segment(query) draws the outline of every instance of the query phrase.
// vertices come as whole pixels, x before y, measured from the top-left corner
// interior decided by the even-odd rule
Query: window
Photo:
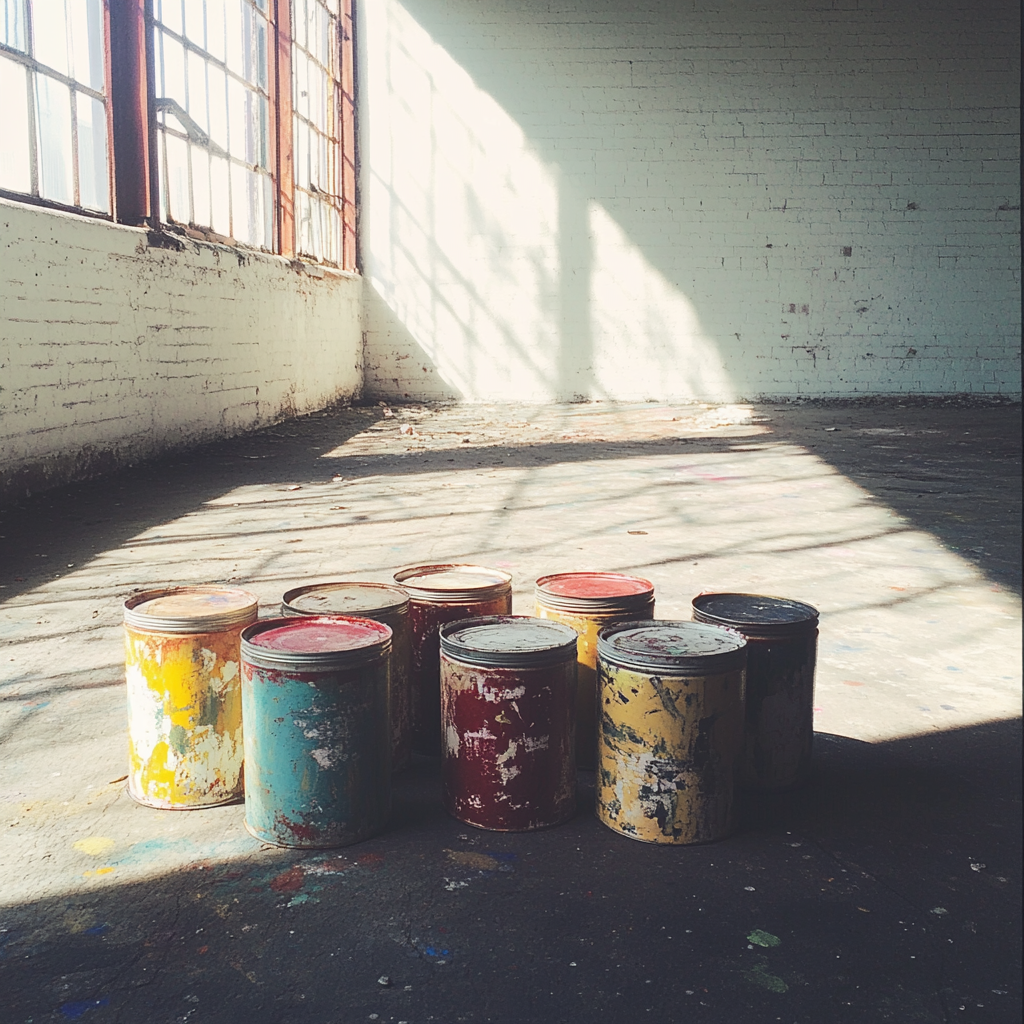
[[[176,225],[189,232],[354,269],[355,265],[355,192],[352,0],[0,0],[0,194],[114,217],[124,223]]]
[[[0,0],[0,191],[25,194],[45,202],[107,215],[111,210],[107,49],[107,13],[105,0]]]

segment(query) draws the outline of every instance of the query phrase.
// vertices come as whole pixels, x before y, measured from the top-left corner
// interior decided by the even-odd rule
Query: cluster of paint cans
[[[434,564],[401,570],[393,583],[325,583],[285,592],[279,616],[259,620],[256,596],[235,587],[185,587],[136,594],[124,603],[129,727],[129,792],[138,802],[163,809],[194,809],[245,799],[245,828],[265,843],[318,849],[358,842],[382,830],[390,815],[392,774],[408,766],[413,752],[441,756],[444,806],[456,819],[485,830],[526,831],[558,825],[576,813],[576,768],[594,769],[599,820],[625,836],[652,843],[698,843],[724,838],[734,828],[736,789],[782,789],[802,782],[809,768],[818,613],[802,602],[743,594],[703,594],[693,600],[693,622],[654,619],[654,585],[639,577],[615,573],[563,573],[537,579],[534,616],[511,615],[511,576],[499,570],[474,565]]]

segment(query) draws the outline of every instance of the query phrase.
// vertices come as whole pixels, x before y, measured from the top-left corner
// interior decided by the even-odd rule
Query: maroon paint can
[[[577,634],[572,628],[549,620],[522,616],[485,616],[450,623],[440,627],[441,710],[443,734],[442,765],[443,799],[449,814],[471,826],[496,831],[529,831],[557,825],[572,817],[576,810],[575,711],[577,676]]]
[[[376,583],[354,582],[334,582],[309,585],[288,590],[282,597],[281,610],[283,616],[357,616],[383,623],[392,629],[390,688],[390,718],[392,745],[392,772],[399,772],[408,767],[412,755],[413,695],[411,681],[412,639],[408,595],[397,586]]]
[[[765,791],[786,789],[801,784],[809,774],[812,750],[814,689],[819,613],[813,606],[791,599],[738,593],[704,593],[692,600],[693,617],[696,621],[734,628],[746,638],[748,652],[744,751],[739,765],[738,782],[741,788]]]
[[[415,713],[413,747],[418,753],[437,756],[441,751],[439,650],[438,630],[444,624],[475,616],[511,614],[511,575],[500,570],[469,564],[445,563],[404,568],[394,575],[394,580],[409,594],[412,635],[412,658],[411,675]]]

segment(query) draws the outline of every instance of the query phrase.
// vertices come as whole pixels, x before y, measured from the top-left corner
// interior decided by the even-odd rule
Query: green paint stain
[[[771,933],[758,929],[754,929],[747,937],[748,942],[757,945],[768,948],[773,947],[778,947],[781,943],[779,937]]]
[[[188,753],[189,745],[189,734],[185,727],[178,725],[173,725],[169,731],[168,740],[169,744],[178,754],[183,756]]]
[[[781,978],[766,971],[763,966],[758,966],[744,974],[745,978],[749,981],[763,988],[776,993],[784,993],[788,991],[788,986]]]

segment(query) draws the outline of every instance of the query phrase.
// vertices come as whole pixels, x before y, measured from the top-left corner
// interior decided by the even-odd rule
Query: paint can
[[[304,586],[290,590],[283,595],[281,609],[283,616],[334,615],[364,617],[383,623],[392,629],[390,684],[390,711],[392,754],[392,771],[396,773],[408,767],[412,755],[413,697],[411,685],[412,638],[408,595],[398,587],[384,584],[356,582],[338,582]]]
[[[459,820],[479,828],[500,831],[529,831],[556,825],[573,816],[576,806],[576,769],[574,753],[574,717],[577,670],[576,631],[562,624],[525,616],[484,616],[448,623],[439,628],[443,738],[442,763],[443,800],[447,811]]]
[[[266,619],[251,626],[241,633],[242,683],[246,767],[245,828],[258,840],[282,847],[323,848],[347,845],[369,838],[385,826],[391,809],[391,751],[388,703],[391,630],[387,625],[366,618],[334,616]]]
[[[798,785],[807,779],[812,755],[814,688],[819,612],[811,605],[789,599],[737,593],[705,593],[692,600],[694,620],[731,627],[744,635],[748,642],[746,733],[738,781],[741,787],[756,790],[779,790]]]
[[[213,586],[195,586],[151,590],[133,595],[124,602],[129,755],[128,792],[140,804],[163,809],[183,810],[236,802],[243,792],[243,740],[239,666],[240,632],[257,618],[257,597],[244,589]]]
[[[726,837],[734,827],[735,774],[743,739],[746,642],[739,632],[692,622],[656,621],[620,623],[604,628],[598,636],[598,697],[600,705],[596,790],[598,818],[612,829],[637,840],[659,844],[705,843]]]
[[[413,649],[412,677],[415,717],[413,746],[418,753],[437,756],[441,749],[440,726],[439,626],[472,616],[511,614],[511,575],[500,570],[469,564],[445,563],[404,568],[395,574],[393,579],[409,594]]]
[[[594,770],[596,762],[597,686],[597,636],[600,629],[615,622],[654,619],[654,587],[650,581],[636,576],[599,572],[574,572],[544,576],[536,581],[535,610],[538,617],[554,619],[570,626],[578,632],[578,680],[576,718],[576,754],[578,767]]]

